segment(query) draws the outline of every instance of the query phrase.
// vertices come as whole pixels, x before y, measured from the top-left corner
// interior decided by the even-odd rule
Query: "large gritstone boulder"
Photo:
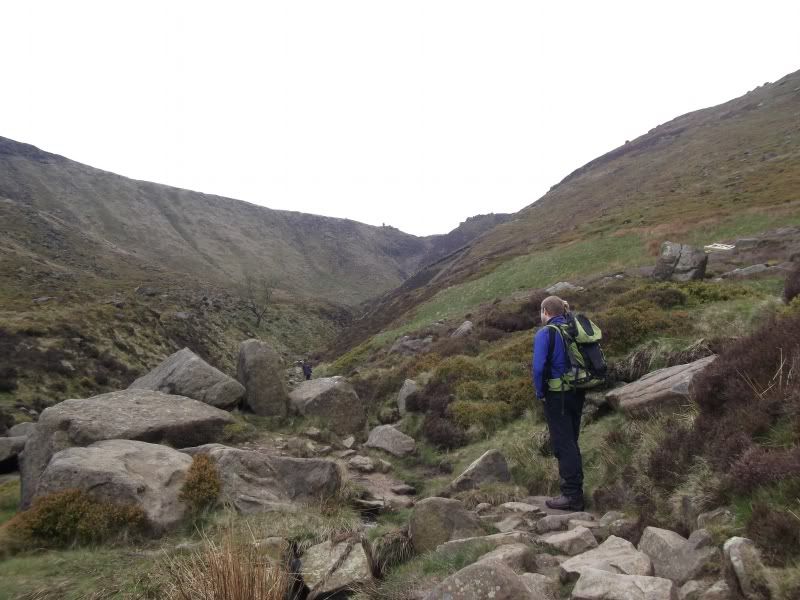
[[[330,540],[311,547],[306,551],[301,560],[301,570],[304,582],[312,592],[309,597],[322,598],[337,592],[353,590],[370,581],[372,577],[368,559],[362,544],[356,539],[337,543]]]
[[[318,418],[327,428],[340,435],[361,432],[366,424],[366,411],[363,403],[352,386],[341,376],[322,378],[304,381],[289,394],[292,410],[303,416]]]
[[[293,458],[267,455],[256,451],[232,448],[217,443],[182,450],[189,455],[206,454],[215,461],[221,481],[221,501],[234,507],[242,513],[251,513],[275,510],[291,510],[297,507],[292,503],[315,500],[335,495],[341,485],[341,475],[335,463],[329,460]]]
[[[647,527],[644,531],[638,547],[639,551],[643,552],[651,558],[653,564],[655,576],[666,578],[672,580],[679,586],[691,580],[719,569],[721,558],[719,550],[715,547],[697,547],[693,540],[688,540],[677,533],[669,530],[652,527]]]
[[[189,397],[218,408],[227,409],[234,408],[243,396],[245,389],[240,383],[207,363],[188,349],[184,348],[168,357],[154,369],[144,376],[137,379],[130,385],[128,389],[140,389],[157,391]]]
[[[436,549],[439,545],[452,540],[480,536],[484,533],[477,516],[465,508],[462,503],[456,500],[437,497],[431,497],[418,502],[415,506],[410,521],[410,534],[414,548],[419,554]]]
[[[702,251],[691,246],[666,241],[662,245],[660,255],[653,273],[653,278],[664,281],[681,281],[700,280],[704,278],[709,257]]]
[[[653,574],[653,567],[650,558],[644,553],[639,551],[628,541],[611,535],[605,542],[596,548],[567,560],[561,564],[561,579],[565,581],[574,580],[588,569],[601,570],[611,573],[644,576]]]
[[[606,571],[588,569],[582,573],[571,594],[571,600],[677,600],[677,589],[672,581],[663,578],[643,576],[614,574]]]
[[[770,577],[769,573],[762,563],[760,555],[752,540],[741,537],[734,537],[727,540],[723,547],[725,566],[728,573],[732,573],[732,577],[735,581],[742,596],[748,600],[770,600],[771,596],[769,581]]]
[[[255,339],[243,341],[240,346],[237,367],[237,378],[245,387],[245,403],[255,414],[265,416],[285,416],[288,411],[289,400],[284,379],[284,367],[280,356],[270,345]]]
[[[381,425],[373,429],[370,433],[365,446],[371,448],[379,449],[398,457],[406,456],[415,452],[416,446],[415,440],[409,436],[401,432],[391,425]]]
[[[95,443],[87,447],[75,447],[62,450],[53,456],[40,478],[35,498],[70,489],[77,489],[85,492],[95,499],[116,504],[128,504],[138,506],[144,511],[153,527],[158,531],[169,528],[179,523],[183,517],[186,507],[179,499],[179,494],[192,460],[189,456],[166,446],[130,440],[108,440]]]
[[[21,508],[27,508],[35,494],[39,477],[55,453],[73,446],[86,446],[102,440],[125,439],[167,444],[176,447],[192,446],[217,441],[222,437],[224,425],[234,422],[229,413],[196,400],[147,390],[130,389],[83,399],[67,400],[44,410],[41,414],[35,432],[28,438],[19,462],[22,488]]]
[[[690,363],[656,370],[636,381],[610,391],[606,395],[606,399],[613,408],[632,415],[667,406],[673,406],[685,403],[690,399],[693,380],[714,362],[716,355],[712,355]]]
[[[495,561],[487,561],[473,564],[457,572],[444,580],[425,596],[425,600],[477,600],[481,599],[504,600],[534,600],[533,595],[522,581],[510,567]]]

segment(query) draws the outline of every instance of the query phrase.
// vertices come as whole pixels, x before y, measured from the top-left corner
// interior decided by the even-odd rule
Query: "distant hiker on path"
[[[302,363],[302,370],[306,380],[310,380],[312,376],[312,367],[308,360],[304,359]]]
[[[558,296],[551,296],[544,299],[541,305],[541,321],[544,326],[535,334],[533,348],[532,375],[537,398],[544,403],[544,409],[554,454],[558,461],[561,484],[561,496],[546,501],[546,505],[553,509],[580,511],[584,510],[582,458],[578,442],[585,393],[583,389],[577,389],[567,383],[571,365],[566,342],[556,326],[568,324],[570,306]]]

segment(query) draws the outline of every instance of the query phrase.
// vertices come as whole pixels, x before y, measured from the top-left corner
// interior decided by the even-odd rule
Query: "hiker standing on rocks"
[[[312,376],[312,367],[310,363],[309,363],[307,359],[304,359],[302,363],[302,370],[306,380],[310,380]]]
[[[544,326],[534,335],[532,373],[537,399],[543,402],[553,450],[558,461],[561,486],[561,495],[546,501],[546,505],[553,509],[580,511],[584,510],[582,458],[578,442],[585,391],[569,385],[566,377],[570,370],[571,365],[565,341],[554,326],[568,324],[569,304],[556,296],[549,296],[541,302],[541,321]]]

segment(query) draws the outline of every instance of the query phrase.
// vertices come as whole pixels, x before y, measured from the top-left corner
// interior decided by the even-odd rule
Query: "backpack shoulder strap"
[[[546,380],[551,379],[552,369],[552,359],[555,348],[557,329],[556,325],[546,325],[548,332],[548,346],[547,355],[545,363],[544,375]]]

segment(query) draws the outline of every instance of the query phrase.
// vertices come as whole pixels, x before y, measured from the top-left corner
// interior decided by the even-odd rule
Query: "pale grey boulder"
[[[36,430],[28,437],[19,461],[21,477],[21,508],[27,508],[36,492],[38,479],[55,453],[73,446],[86,446],[102,440],[124,439],[166,444],[175,447],[191,446],[217,441],[222,438],[224,426],[234,421],[229,413],[193,399],[140,389],[129,389],[83,399],[68,400],[47,408],[41,413]]]
[[[142,509],[155,530],[159,532],[176,526],[184,517],[186,506],[178,497],[192,461],[190,456],[166,446],[137,441],[116,439],[97,442],[85,447],[74,447],[65,449],[53,455],[39,480],[36,494],[33,499],[69,489],[79,489],[96,500],[114,504],[133,505]]]
[[[391,425],[382,425],[376,427],[371,431],[365,444],[366,447],[382,450],[396,457],[403,457],[414,453],[416,449],[416,443],[413,438],[401,432]]]
[[[412,355],[427,352],[434,341],[432,336],[428,336],[424,338],[412,338],[409,336],[403,336],[395,341],[389,350],[389,354],[397,353],[407,355]]]
[[[455,338],[467,336],[471,334],[474,327],[472,322],[466,319],[450,336]]]
[[[677,589],[671,580],[655,577],[632,575],[623,575],[595,569],[587,569],[581,575],[572,591],[571,600],[677,600]]]
[[[289,394],[291,409],[302,416],[318,418],[330,430],[340,435],[345,435],[362,432],[366,424],[366,410],[362,401],[352,386],[341,376],[313,379],[301,383]]]
[[[308,549],[301,558],[301,571],[304,582],[310,590],[310,597],[317,598],[327,597],[338,592],[354,590],[370,581],[372,577],[368,558],[361,543],[356,539],[336,543],[329,540]]]
[[[570,556],[578,555],[598,547],[597,541],[590,530],[584,527],[577,527],[577,528],[563,532],[549,534],[542,539],[543,543],[560,553]]]
[[[648,411],[677,405],[688,402],[691,396],[693,380],[705,371],[717,359],[715,354],[690,363],[656,370],[633,382],[610,391],[606,395],[608,402],[614,409],[630,415],[635,415]]]
[[[520,579],[529,591],[531,595],[532,600],[557,600],[559,587],[558,581],[550,578],[543,574],[527,572],[519,575]]]
[[[419,387],[415,381],[411,379],[406,379],[397,395],[396,401],[397,407],[401,415],[405,415],[407,413],[406,402],[409,396],[415,393],[419,390]]]
[[[335,495],[342,484],[341,474],[335,462],[325,459],[310,459],[273,456],[252,450],[239,449],[217,444],[209,444],[181,450],[189,455],[206,454],[216,463],[221,482],[220,501],[236,508],[239,512],[247,514],[277,510],[294,510],[302,508],[299,503],[317,500]]]
[[[221,409],[232,409],[239,403],[245,392],[244,387],[237,381],[210,365],[186,347],[168,357],[146,375],[135,380],[127,389],[139,389],[156,391],[189,397]]]
[[[480,557],[476,562],[481,562],[492,561],[499,562],[509,567],[515,572],[519,574],[534,570],[536,553],[533,545],[521,543],[514,543],[499,546]]]
[[[32,422],[23,422],[15,425],[10,428],[7,433],[8,437],[28,437],[35,431],[36,427],[36,423]]]
[[[573,581],[588,569],[600,570],[618,574],[649,576],[653,574],[653,568],[651,560],[647,555],[637,550],[635,546],[626,540],[615,536],[611,536],[596,548],[573,557],[560,564],[560,576],[563,581]]]
[[[567,529],[569,522],[574,520],[579,521],[593,521],[595,516],[590,513],[582,512],[577,512],[548,515],[539,520],[536,525],[536,531],[541,534]]]
[[[771,596],[769,581],[769,575],[761,560],[760,554],[751,539],[740,537],[732,537],[725,542],[723,549],[726,568],[733,576],[738,586],[739,592],[748,600],[770,600]]]
[[[700,544],[701,536],[695,536],[691,542],[677,533],[669,530],[652,527],[647,527],[644,531],[638,546],[638,550],[648,555],[652,562],[655,576],[669,579],[673,581],[679,586],[692,579],[719,571],[721,557],[718,549],[704,544]]]
[[[502,563],[487,561],[470,565],[450,576],[444,580],[425,596],[425,600],[535,600],[531,593],[514,571]]]
[[[256,414],[263,416],[286,416],[289,405],[289,398],[284,379],[284,366],[281,357],[268,343],[255,339],[250,339],[240,343],[237,365],[237,378],[245,389],[244,399],[246,406]]]
[[[654,279],[665,281],[679,281],[702,280],[705,276],[708,260],[708,255],[692,246],[665,241],[662,245],[660,255],[653,273]]]
[[[409,527],[410,535],[415,551],[422,553],[436,549],[440,545],[452,540],[480,536],[484,533],[477,515],[467,510],[460,501],[437,497],[431,497],[420,501],[414,506]]]
[[[498,548],[505,545],[518,544],[532,545],[537,541],[535,536],[531,533],[519,531],[514,531],[506,533],[501,533],[456,539],[451,540],[438,545],[435,549],[438,554],[449,556],[463,552],[467,549],[479,545],[483,548]]]
[[[14,437],[0,437],[0,473],[5,473],[17,470],[18,466],[18,458],[20,454],[24,449],[27,437],[23,436],[16,436]]]
[[[490,483],[505,483],[511,481],[511,476],[505,456],[498,449],[493,449],[486,452],[472,463],[453,481],[448,486],[446,492],[452,494],[477,488]]]

